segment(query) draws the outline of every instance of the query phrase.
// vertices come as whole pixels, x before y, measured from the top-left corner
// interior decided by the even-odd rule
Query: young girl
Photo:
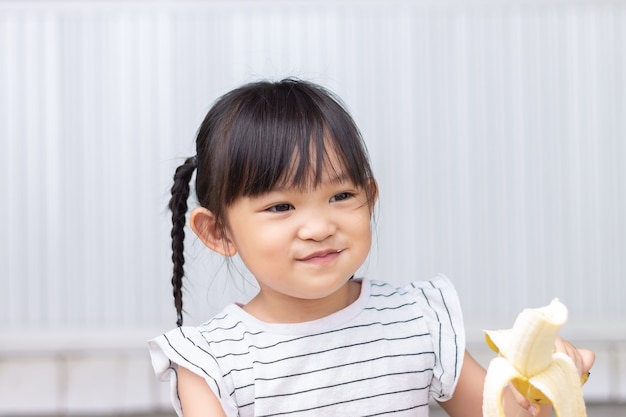
[[[389,284],[353,276],[369,254],[371,239],[371,219],[378,192],[360,131],[338,99],[320,86],[289,78],[280,82],[260,82],[246,85],[224,95],[211,108],[198,131],[195,154],[176,170],[170,205],[172,211],[173,285],[178,328],[150,341],[153,364],[160,379],[170,379],[174,406],[180,416],[346,416],[387,415],[428,416],[429,398],[435,398],[451,417],[481,417],[482,388],[486,371],[465,351],[464,329],[459,302],[453,286],[444,275],[398,288]],[[258,282],[259,292],[245,305],[232,304],[200,327],[182,327],[183,244],[190,180],[195,169],[199,205],[190,215],[190,227],[206,246],[228,258],[238,254]],[[572,356],[581,374],[589,370],[594,357],[559,339],[556,348]],[[507,402],[508,416],[532,415],[539,411],[512,391]],[[550,415],[550,407],[542,407],[541,415]]]

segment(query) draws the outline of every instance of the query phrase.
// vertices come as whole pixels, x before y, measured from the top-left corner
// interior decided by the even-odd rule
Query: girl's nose
[[[299,239],[308,240],[321,241],[335,234],[337,227],[335,222],[328,216],[321,213],[311,213],[304,220],[298,232]]]

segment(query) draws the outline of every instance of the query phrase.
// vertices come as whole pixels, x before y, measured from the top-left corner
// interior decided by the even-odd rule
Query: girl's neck
[[[242,307],[247,313],[262,321],[269,323],[298,323],[316,320],[326,317],[347,307],[357,300],[361,292],[361,285],[359,281],[350,280],[339,290],[327,297],[320,299],[303,299],[290,297],[273,291],[269,289],[261,289],[255,297]]]

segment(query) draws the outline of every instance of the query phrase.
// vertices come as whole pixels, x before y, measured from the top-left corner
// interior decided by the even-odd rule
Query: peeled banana
[[[490,348],[500,355],[492,360],[488,367],[483,396],[483,417],[505,417],[502,399],[504,389],[509,384],[533,403],[542,404],[552,403],[557,417],[586,417],[586,410],[582,392],[582,383],[574,362],[565,354],[553,351],[558,332],[567,319],[567,309],[557,298],[548,305],[540,308],[523,310],[518,316],[512,329],[485,331],[486,341]]]

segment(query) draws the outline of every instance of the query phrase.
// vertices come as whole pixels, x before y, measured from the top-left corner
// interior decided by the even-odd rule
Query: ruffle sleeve
[[[211,351],[210,345],[197,328],[189,327],[179,327],[153,339],[148,342],[153,367],[157,377],[161,381],[170,381],[170,393],[173,406],[179,417],[183,416],[177,389],[177,375],[178,367],[182,366],[204,378],[210,388],[219,399],[227,416],[238,416],[237,408],[230,395],[232,388],[227,387],[217,362]]]
[[[430,388],[430,396],[439,402],[449,400],[453,394],[461,372],[465,349],[465,335],[463,319],[460,304],[455,288],[448,278],[441,274],[428,281],[416,281],[406,287],[407,291],[415,296],[420,306],[426,320],[426,324],[431,335],[433,347],[435,354],[435,364],[433,372],[433,378]]]

